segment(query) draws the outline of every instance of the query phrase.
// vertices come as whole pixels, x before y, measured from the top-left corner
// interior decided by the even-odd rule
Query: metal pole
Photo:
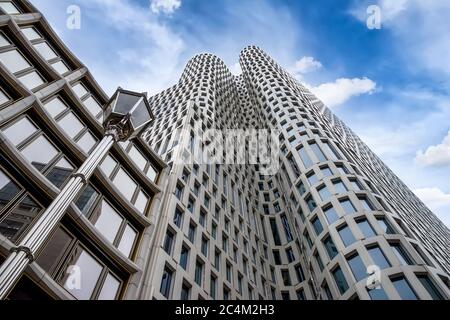
[[[29,264],[34,261],[36,253],[45,242],[64,215],[67,209],[82,189],[87,183],[90,177],[106,155],[117,139],[119,128],[115,128],[107,133],[80,168],[70,179],[63,189],[41,216],[18,246],[12,249],[10,254],[0,268],[0,300],[5,299]]]

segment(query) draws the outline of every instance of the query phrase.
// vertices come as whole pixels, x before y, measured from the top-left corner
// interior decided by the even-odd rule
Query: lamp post
[[[59,194],[40,217],[18,246],[12,249],[9,256],[0,267],[0,299],[5,299],[28,265],[34,261],[36,254],[62,218],[69,206],[87,183],[95,170],[111,148],[116,142],[125,141],[138,135],[142,130],[153,118],[146,95],[125,90],[119,87],[109,102],[104,112],[104,123],[105,133],[104,137],[89,156],[76,173],[74,173]]]

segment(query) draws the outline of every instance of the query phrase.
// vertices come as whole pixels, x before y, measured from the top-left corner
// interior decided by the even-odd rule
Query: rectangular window
[[[336,193],[340,194],[342,193],[346,193],[348,191],[347,189],[341,180],[335,180],[337,181],[333,181],[333,185],[335,189]]]
[[[290,286],[291,285],[291,281],[290,277],[289,270],[281,270],[281,273],[284,285],[286,286]]]
[[[10,100],[8,96],[4,93],[4,92],[0,87],[0,106],[4,104]]]
[[[127,200],[131,201],[133,195],[137,187],[137,183],[131,178],[127,172],[121,168],[120,168],[118,172],[114,178],[113,178],[112,182],[125,197]]]
[[[278,230],[277,224],[275,219],[270,219],[270,224],[272,232],[275,245],[279,246],[280,244],[281,246],[281,241]]]
[[[217,281],[216,277],[212,276],[211,275],[210,288],[210,295],[213,300],[217,299],[216,298],[217,285]]]
[[[412,265],[413,263],[411,259],[405,250],[400,243],[391,243],[390,245],[393,251],[400,262],[400,264],[405,265]]]
[[[329,224],[331,224],[338,220],[339,218],[339,217],[335,209],[331,205],[331,207],[324,209],[324,213]]]
[[[305,168],[308,168],[313,164],[311,160],[305,150],[304,147],[301,147],[298,151],[300,157],[303,163]]]
[[[391,267],[391,266],[381,249],[377,246],[375,246],[367,249],[375,265],[376,265],[381,269],[383,269]]]
[[[196,261],[195,274],[195,282],[200,286],[202,286],[203,276],[204,264],[198,260]]]
[[[177,227],[181,228],[181,227],[183,220],[183,212],[178,208],[176,208],[175,211],[174,217],[173,221],[174,223]]]
[[[301,196],[306,193],[306,189],[303,183],[304,182],[299,182],[296,187],[298,191]]]
[[[358,197],[362,206],[365,211],[373,211],[374,209],[374,208],[371,202],[365,197]]]
[[[318,217],[315,217],[311,222],[316,233],[318,235],[323,231],[323,227]]]
[[[287,250],[286,248],[286,255],[288,259],[289,264],[290,263],[294,261],[295,260],[295,256],[293,251],[292,248],[288,248]]]
[[[187,265],[189,257],[189,248],[188,248],[184,245],[183,245],[181,250],[180,257],[180,266],[185,270],[187,270]]]
[[[173,272],[167,267],[165,267],[162,277],[160,289],[160,293],[165,297],[168,299],[170,298],[171,288],[172,284]]]
[[[317,205],[313,197],[311,196],[313,195],[306,196],[305,201],[311,213],[312,212],[317,208]]]
[[[207,239],[204,237],[202,237],[201,247],[201,251],[204,256],[207,257],[208,255],[208,249],[209,243],[208,239]]]
[[[382,287],[378,287],[380,288],[368,289],[367,290],[369,295],[372,301],[373,300],[387,300],[389,299],[384,290]]]
[[[22,55],[18,50],[15,49],[10,51],[0,53],[0,63],[1,61],[12,74],[16,73],[23,70],[31,67],[31,65]]]
[[[365,238],[369,238],[376,235],[375,232],[369,222],[366,219],[356,220],[358,226],[363,234]]]
[[[397,292],[400,296],[402,300],[418,300],[417,296],[404,276],[402,276],[391,280],[393,285],[397,291]]]
[[[180,300],[189,300],[190,296],[190,287],[185,284],[184,282],[182,286]]]
[[[331,157],[332,160],[335,161],[341,159],[340,155],[337,152],[328,142],[323,142],[323,144],[324,148]]]
[[[174,240],[174,236],[172,232],[169,230],[167,230],[164,242],[163,248],[169,255],[172,253],[172,249]]]
[[[332,273],[334,279],[339,290],[341,294],[344,294],[348,289],[349,288],[347,282],[343,273],[340,267],[336,267]]]
[[[18,78],[27,89],[32,90],[33,90],[46,82],[43,79],[36,71],[32,71],[32,72],[26,74]]]
[[[323,202],[329,201],[327,200],[332,196],[325,185],[322,185],[318,190],[319,195]]]
[[[215,254],[214,262],[214,266],[219,272],[220,268],[221,254],[219,250],[218,252],[216,249]]]
[[[300,264],[296,266],[295,269],[297,277],[299,283],[304,281],[305,280],[305,276],[301,265]]]
[[[330,258],[332,260],[338,253],[337,249],[334,243],[331,238],[331,236],[328,236],[327,238],[323,240],[323,243]]]
[[[355,255],[347,259],[347,261],[354,276],[357,282],[367,277],[366,270],[366,268],[361,258],[358,254]]]
[[[311,143],[310,146],[319,162],[323,162],[327,160],[325,156],[319,146],[315,143]]]
[[[352,203],[349,199],[342,199],[344,200],[340,200],[340,202],[341,206],[346,214],[351,214],[356,212],[356,210]]]
[[[356,240],[353,235],[350,229],[347,225],[344,226],[339,228],[338,231],[339,234],[343,242],[346,247],[354,243]]]
[[[385,217],[377,217],[377,220],[380,227],[386,234],[395,234],[395,231]]]
[[[289,224],[287,217],[284,214],[280,216],[280,217],[283,227],[287,241],[289,242],[293,241],[293,237]]]
[[[192,243],[194,244],[195,243],[196,227],[196,226],[191,223],[189,227],[188,238],[191,242]]]
[[[433,300],[445,300],[444,296],[441,293],[437,288],[431,279],[426,275],[417,275],[417,277],[421,283],[430,295]]]
[[[2,1],[4,2],[0,2],[0,8],[3,9],[4,12],[6,12],[6,14],[14,15],[15,14],[19,14],[21,13],[15,5],[10,1]]]

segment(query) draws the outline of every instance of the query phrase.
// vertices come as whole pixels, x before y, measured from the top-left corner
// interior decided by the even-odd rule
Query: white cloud
[[[416,195],[443,221],[446,225],[450,227],[450,194],[447,194],[440,189],[432,187],[433,188],[421,188],[413,190]]]
[[[151,0],[150,6],[151,10],[155,13],[159,13],[162,12],[167,14],[171,14],[181,6],[181,0]]]
[[[311,87],[310,90],[329,107],[333,107],[344,103],[350,99],[351,97],[358,96],[365,93],[369,93],[370,94],[374,92],[376,88],[376,83],[370,79],[365,77],[363,78],[355,78],[351,79],[345,78],[340,78],[332,82],[328,83],[324,83],[316,87]]]
[[[311,72],[319,69],[322,68],[322,63],[316,60],[313,57],[305,56],[300,59],[296,61],[292,69],[293,74],[294,73],[299,73],[303,74]]]
[[[450,165],[450,130],[447,135],[440,144],[436,145],[429,146],[425,152],[421,150],[417,152],[416,157],[416,161],[420,164],[424,166],[441,166]]]
[[[241,68],[240,63],[236,63],[232,65],[229,68],[230,72],[234,75],[237,76],[241,74],[242,73],[242,69]]]

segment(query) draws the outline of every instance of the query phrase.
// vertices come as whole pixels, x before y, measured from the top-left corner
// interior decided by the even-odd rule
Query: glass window
[[[76,201],[75,203],[76,205],[83,214],[87,216],[88,213],[96,201],[99,195],[97,191],[90,185],[88,185],[82,192],[79,197]]]
[[[42,77],[35,71],[33,71],[21,77],[19,77],[19,79],[23,84],[24,86],[30,90],[32,90],[40,86],[46,82],[42,79]]]
[[[84,126],[82,122],[71,112],[66,115],[60,120],[59,119],[58,123],[61,127],[69,136],[69,137],[73,138],[81,132],[84,128]]]
[[[131,177],[121,168],[120,168],[113,180],[114,185],[119,189],[125,197],[127,199],[131,201],[131,199],[137,187],[137,185]]]
[[[45,103],[44,107],[49,114],[54,118],[58,115],[60,114],[67,109],[67,108],[66,104],[62,101],[60,97],[56,97],[50,101],[46,103]]]
[[[12,125],[3,130],[3,132],[8,139],[16,146],[20,144],[22,142],[27,138],[37,131],[37,129],[27,117],[25,117],[20,120],[16,122]]]
[[[73,89],[75,93],[80,99],[85,96],[88,92],[86,88],[80,83],[79,83],[74,86],[73,85]]]
[[[338,232],[343,242],[346,247],[354,243],[356,240],[353,235],[350,229],[347,225],[344,226],[338,229]]]
[[[87,108],[90,113],[95,117],[99,115],[103,110],[98,102],[91,96],[92,97],[90,97],[84,101],[84,104]]]
[[[367,277],[366,270],[366,268],[361,258],[361,257],[357,254],[347,259],[348,263],[357,282]]]
[[[137,148],[133,145],[130,150],[129,153],[129,154],[131,158],[135,163],[142,171],[144,170],[147,163],[147,160]]]
[[[369,289],[367,290],[371,300],[387,300],[389,299],[384,290],[381,286],[380,288]]]
[[[153,168],[154,167],[150,165],[147,172],[147,176],[151,181],[155,182],[157,175],[157,171]]]
[[[167,230],[166,235],[164,241],[163,248],[169,255],[171,254],[174,240],[174,236],[172,232],[169,230]]]
[[[0,31],[0,47],[2,47],[10,45],[10,43]]]
[[[5,1],[7,2],[0,2],[0,8],[1,8],[8,14],[19,14],[21,13],[15,5],[10,1]]]
[[[173,221],[176,226],[180,228],[183,220],[183,213],[180,209],[176,208],[174,216],[174,220]]]
[[[17,72],[28,68],[32,65],[20,54],[18,50],[12,50],[10,51],[0,53],[0,62],[2,62],[11,73],[15,73]]]
[[[106,174],[106,176],[110,177],[111,174],[114,169],[117,165],[117,161],[116,161],[109,155],[107,155],[103,161],[100,166],[101,170]]]
[[[344,294],[348,289],[349,288],[346,280],[342,271],[340,267],[337,267],[332,273],[337,286],[341,294]]]
[[[323,231],[323,227],[318,217],[314,218],[311,222],[317,235],[318,235]]]
[[[331,238],[331,236],[327,236],[326,239],[323,240],[323,243],[328,254],[331,260],[338,254],[338,251],[334,243]]]
[[[321,171],[324,177],[327,177],[332,175],[333,174],[329,167],[323,167],[322,166]]]
[[[190,294],[190,287],[189,287],[185,284],[183,283],[182,287],[181,292],[180,300],[189,300]]]
[[[324,213],[329,224],[331,224],[338,220],[339,218],[339,217],[335,209],[332,206],[324,210]]]
[[[364,210],[367,211],[373,211],[374,209],[374,208],[370,201],[365,197],[359,197],[359,199]]]
[[[288,270],[281,270],[281,273],[284,285],[286,286],[290,286],[291,284],[291,280],[290,275]]]
[[[391,243],[390,245],[392,249],[402,265],[411,265],[413,264],[411,259],[400,243]]]
[[[352,203],[349,199],[343,199],[345,200],[340,200],[341,207],[342,207],[346,214],[351,214],[356,212],[356,211]]]
[[[317,206],[316,202],[315,201],[311,195],[309,195],[305,200],[310,211],[311,212],[313,212]]]
[[[318,160],[320,161],[318,162],[322,162],[327,160],[325,156],[320,148],[316,143],[311,143],[310,146]]]
[[[445,300],[442,294],[441,293],[434,284],[432,280],[426,275],[417,275],[418,278],[421,283],[425,288],[432,298],[434,300]]]
[[[41,37],[39,33],[37,32],[35,28],[31,27],[26,27],[21,29],[26,38],[31,41],[34,40],[40,39]]]
[[[195,282],[200,286],[202,286],[203,274],[204,264],[201,262],[197,260],[196,262],[195,273]]]
[[[362,186],[361,185],[358,181],[357,179],[350,179],[350,183],[351,183],[353,189],[356,190],[363,190]]]
[[[46,175],[46,176],[56,187],[61,188],[66,181],[74,170],[74,168],[64,157],[60,159]]]
[[[82,273],[83,276],[78,280],[81,281],[80,286],[76,286],[72,283],[73,279],[69,277],[65,280],[64,286],[70,293],[80,300],[89,300],[91,297],[98,281],[103,268],[91,255],[84,250],[80,249],[77,253],[71,260],[69,270],[77,270]]]
[[[108,273],[97,300],[115,300],[121,284],[119,280],[114,276],[110,273]]]
[[[334,161],[339,160],[341,158],[334,148],[327,142],[325,142],[323,143],[324,149],[329,153],[327,154],[331,155],[331,159]]]
[[[417,296],[404,276],[393,279],[392,278],[392,283],[400,296],[402,300],[418,300]]]
[[[364,219],[356,221],[358,226],[363,234],[365,238],[368,238],[376,235],[375,232],[370,224],[366,219]]]
[[[215,300],[216,299],[217,281],[215,277],[211,277],[210,286],[210,295],[213,300]]]
[[[45,136],[41,135],[25,147],[22,151],[23,156],[33,165],[39,170],[46,166],[51,160],[55,158],[58,153],[58,151],[48,140]]]
[[[0,227],[0,233],[2,234],[13,242],[16,243],[20,236],[27,230],[30,225],[42,210],[42,207],[34,201],[31,197],[27,196],[11,211],[1,220]]]
[[[335,180],[337,181],[333,181],[333,183],[336,193],[340,194],[341,193],[346,193],[347,191],[347,189],[341,180]]]
[[[324,202],[328,200],[329,199],[331,195],[326,186],[322,186],[322,187],[318,189],[318,194],[319,192],[320,197]]]
[[[141,190],[138,195],[138,196],[134,205],[138,210],[140,212],[144,214],[146,209],[147,205],[149,199],[147,195]]]
[[[105,200],[103,200],[98,212],[92,222],[97,228],[106,238],[109,242],[113,243],[116,237],[120,227],[124,219],[118,214],[116,210],[111,207]]]
[[[78,141],[77,143],[80,148],[86,153],[89,154],[92,149],[96,143],[97,141],[89,131],[88,131],[83,134],[83,135]]]
[[[298,152],[303,163],[305,168],[307,168],[311,166],[313,164],[311,160],[303,147],[301,147],[298,151]]]
[[[306,189],[303,183],[304,182],[299,182],[297,185],[297,189],[300,195],[303,195],[306,191]]]
[[[64,230],[59,227],[51,237],[49,241],[46,245],[44,250],[40,253],[36,261],[47,273],[52,274],[57,268],[60,262],[64,257],[68,249],[71,245],[73,241],[73,237]]]
[[[64,75],[66,73],[70,71],[70,70],[65,63],[61,61],[58,61],[54,63],[53,62],[52,66],[60,75]]]
[[[125,256],[129,257],[132,251],[135,240],[137,236],[137,232],[131,227],[128,224],[125,228],[125,229],[120,242],[118,246],[119,251],[121,251]]]
[[[0,87],[0,105],[2,105],[9,101],[10,100],[8,96],[4,93],[4,92]]]
[[[56,58],[57,56],[53,49],[45,42],[40,42],[42,43],[34,44],[35,49],[44,57],[44,59],[48,61],[49,60]]]
[[[184,269],[186,270],[187,268],[188,259],[189,255],[189,249],[183,245],[181,250],[180,259],[180,266]]]
[[[379,225],[383,231],[387,234],[394,234],[395,232],[395,231],[392,227],[390,223],[388,222],[386,218],[382,217],[377,217],[377,220]]]
[[[367,249],[369,254],[371,257],[375,265],[376,265],[381,269],[383,269],[391,267],[391,266],[381,249],[377,246],[375,246]]]
[[[160,291],[161,294],[168,299],[170,298],[171,288],[172,284],[173,272],[167,267],[165,267],[162,277]]]
[[[11,180],[9,178],[1,169],[0,172],[0,210],[6,206],[19,192],[21,188],[15,183]]]

